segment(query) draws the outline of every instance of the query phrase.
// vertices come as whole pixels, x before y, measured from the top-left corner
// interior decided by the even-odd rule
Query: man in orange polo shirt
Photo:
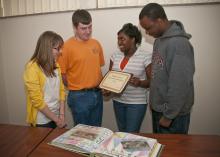
[[[99,84],[102,79],[102,75],[101,68],[104,64],[103,50],[100,44],[97,40],[91,38],[92,30],[92,20],[91,16],[89,12],[85,10],[77,10],[73,13],[72,20],[75,35],[66,41],[63,46],[62,53],[58,61],[60,65],[64,84],[66,85],[69,91],[68,95],[67,102],[72,112],[74,122],[74,126],[80,123],[95,126],[101,126],[103,109],[103,99],[102,95],[101,90],[97,88]]]

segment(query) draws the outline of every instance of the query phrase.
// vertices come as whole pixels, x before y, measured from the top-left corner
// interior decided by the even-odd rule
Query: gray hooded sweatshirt
[[[194,93],[193,76],[195,71],[194,54],[193,48],[189,41],[191,35],[187,34],[184,29],[183,25],[178,21],[170,21],[171,25],[167,31],[163,33],[163,35],[155,40],[153,51],[152,64],[152,78],[150,88],[150,104],[153,110],[158,112],[162,112],[164,117],[169,119],[173,119],[179,115],[184,115],[190,112],[194,101]]]

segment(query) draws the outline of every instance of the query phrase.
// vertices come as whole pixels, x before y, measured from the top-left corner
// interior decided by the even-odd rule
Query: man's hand
[[[159,125],[160,125],[167,128],[170,127],[170,126],[172,122],[172,120],[170,119],[168,119],[163,116],[162,116],[159,121]]]

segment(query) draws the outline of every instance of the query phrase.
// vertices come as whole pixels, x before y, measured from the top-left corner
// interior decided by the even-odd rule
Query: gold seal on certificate
[[[99,86],[101,88],[106,90],[111,91],[115,93],[121,93],[127,84],[130,78],[131,78],[131,74],[129,73],[122,72],[116,71],[109,71],[104,77]]]

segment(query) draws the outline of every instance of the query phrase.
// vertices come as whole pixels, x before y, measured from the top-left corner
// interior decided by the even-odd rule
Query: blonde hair
[[[34,54],[33,55],[30,60],[36,62],[43,70],[46,76],[48,76],[52,77],[56,76],[54,71],[57,67],[56,68],[56,63],[52,53],[53,48],[58,45],[60,47],[64,44],[62,37],[54,32],[50,31],[45,31],[47,32],[42,33],[39,38],[37,42],[37,43]]]

